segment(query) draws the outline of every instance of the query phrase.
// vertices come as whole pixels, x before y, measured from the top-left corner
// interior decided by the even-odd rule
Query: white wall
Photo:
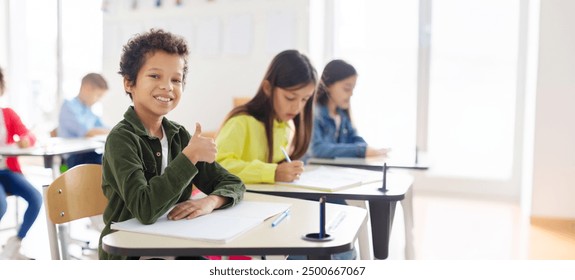
[[[540,25],[539,68],[537,81],[533,171],[532,216],[575,219],[575,38],[574,34],[575,20],[573,13],[575,9],[575,1],[569,0],[543,0],[541,4]]]
[[[7,65],[7,55],[8,49],[7,51],[8,44],[7,46],[8,36],[8,25],[7,27],[8,21],[8,0],[0,0],[0,68],[5,69]]]
[[[292,48],[308,53],[308,36],[309,32],[308,15],[308,0],[293,0],[289,1],[273,0],[238,0],[200,1],[185,1],[186,5],[182,7],[146,8],[142,7],[134,12],[128,8],[120,10],[112,8],[104,17],[104,76],[108,79],[111,89],[103,101],[105,112],[104,121],[111,125],[117,123],[122,117],[130,101],[123,91],[121,77],[117,73],[119,69],[119,58],[122,45],[126,43],[131,34],[142,31],[155,26],[163,28],[186,37],[191,47],[187,83],[181,103],[168,117],[184,125],[193,133],[195,122],[200,122],[205,131],[218,129],[225,116],[232,107],[232,97],[237,96],[253,96],[256,91],[267,67],[273,56],[283,49]],[[281,29],[273,35],[268,32],[272,25]],[[206,49],[210,44],[214,44],[214,49]],[[207,37],[206,30],[214,31]],[[241,33],[241,38],[234,37]]]

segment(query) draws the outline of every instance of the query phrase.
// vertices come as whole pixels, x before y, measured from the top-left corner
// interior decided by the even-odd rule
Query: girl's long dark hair
[[[286,50],[275,56],[271,62],[264,76],[264,81],[268,82],[270,86],[270,95],[266,94],[263,87],[264,83],[263,80],[257,91],[256,95],[248,102],[233,109],[227,116],[224,122],[235,116],[243,114],[251,115],[264,124],[268,147],[268,162],[272,163],[273,157],[273,123],[276,116],[274,109],[273,102],[276,88],[289,89],[299,89],[311,84],[317,85],[317,73],[315,69],[308,58],[297,50]],[[302,112],[296,116],[293,120],[295,127],[295,135],[292,144],[293,148],[290,157],[294,159],[299,159],[305,154],[311,140],[311,134],[313,122],[313,95],[306,103]]]

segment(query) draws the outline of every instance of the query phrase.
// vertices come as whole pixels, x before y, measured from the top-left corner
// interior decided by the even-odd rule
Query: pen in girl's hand
[[[286,150],[284,149],[286,148],[281,147],[281,150],[285,157],[285,159],[287,162],[291,162],[291,160]]]

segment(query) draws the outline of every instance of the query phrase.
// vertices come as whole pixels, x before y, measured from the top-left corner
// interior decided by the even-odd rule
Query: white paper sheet
[[[320,167],[304,171],[299,179],[293,182],[276,182],[276,184],[289,186],[300,187],[324,191],[335,191],[373,182],[382,181],[383,177],[382,172],[349,168],[320,166]]]
[[[148,225],[144,225],[135,219],[131,219],[126,221],[112,224],[111,228],[115,230],[119,230],[176,237],[219,243],[226,243],[236,237],[260,224],[268,218],[284,211],[290,207],[291,204],[267,202],[243,201],[235,206],[227,209],[216,210],[210,214],[187,220],[181,220],[173,221],[167,219],[167,214],[158,219],[154,224]]]

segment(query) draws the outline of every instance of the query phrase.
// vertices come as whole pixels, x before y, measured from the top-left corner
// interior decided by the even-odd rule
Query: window
[[[62,6],[63,10],[62,15],[63,53],[63,90],[64,98],[71,98],[77,95],[80,87],[81,78],[86,74],[90,72],[102,72],[103,48],[103,15],[101,9],[101,0],[80,1],[74,0],[62,0]]]
[[[514,120],[516,96],[519,23],[519,1],[472,1],[442,0],[433,2],[432,10],[430,78],[429,93],[428,152],[434,158],[432,174],[439,176],[447,176],[502,180],[508,180],[511,176],[513,162]]]
[[[19,16],[10,16],[8,25],[9,31],[8,64],[6,68],[9,75],[6,81],[7,85],[4,101],[17,112],[28,127],[33,130],[37,130],[40,126],[40,122],[45,119],[51,110],[56,96],[56,54],[56,36],[57,32],[56,1],[27,0],[29,1],[9,1],[10,14]]]
[[[29,128],[33,130],[40,137],[47,136],[49,131],[57,126],[57,120],[60,104],[54,101],[75,96],[78,92],[81,78],[88,72],[102,72],[102,23],[101,0],[90,0],[82,1],[66,0],[56,1],[34,0],[21,1],[9,0],[10,15],[24,15],[16,17],[9,17],[8,25],[10,40],[7,48],[9,60],[7,65],[2,68],[8,68],[9,78],[6,82],[8,87],[4,101],[11,107],[15,109]],[[59,69],[57,52],[58,46],[58,3],[60,3],[62,19],[62,33],[61,82],[58,73]],[[59,82],[63,87],[59,94]]]
[[[354,1],[339,0],[335,2],[334,13],[334,29],[333,58],[345,59],[354,66],[358,72],[358,79],[352,100],[352,114],[358,130],[370,145],[410,151],[415,151],[417,74],[418,28],[418,0],[398,1],[391,0],[381,1],[358,0]]]
[[[350,61],[357,68],[359,75],[352,106],[355,122],[360,132],[370,144],[410,150],[418,143],[426,150],[431,168],[425,173],[416,173],[418,185],[425,188],[463,190],[516,195],[519,189],[521,156],[516,135],[522,135],[522,118],[516,119],[522,101],[524,77],[525,56],[519,51],[526,48],[526,40],[520,36],[526,29],[527,8],[522,8],[520,0],[504,1],[490,0],[465,2],[454,0],[382,1],[370,0],[352,1],[340,0],[333,3],[333,27],[329,27],[330,9],[326,8],[326,31],[333,35],[331,56],[325,59],[340,58]]]

